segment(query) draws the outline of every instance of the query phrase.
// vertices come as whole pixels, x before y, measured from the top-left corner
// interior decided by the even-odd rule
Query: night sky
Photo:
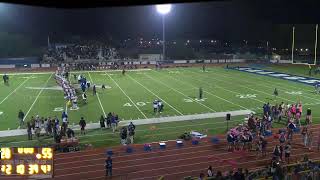
[[[288,32],[290,32],[290,28],[280,24],[314,24],[320,21],[319,8],[317,1],[304,1],[296,3],[289,1],[281,1],[281,3],[275,0],[244,1],[238,0],[236,1],[205,2],[178,4],[174,4],[172,12],[166,16],[166,30],[168,39],[202,39],[200,38],[231,40],[239,40],[243,39],[254,40],[261,40],[278,39]],[[49,35],[59,41],[70,35],[91,36],[104,35],[111,36],[116,39],[121,39],[141,36],[145,38],[161,37],[162,30],[161,21],[161,17],[155,10],[154,6],[107,7],[102,8],[82,9],[58,9],[42,7],[36,7],[20,5],[0,4],[0,31],[22,33],[34,37],[35,42],[37,38],[41,39],[45,38]]]

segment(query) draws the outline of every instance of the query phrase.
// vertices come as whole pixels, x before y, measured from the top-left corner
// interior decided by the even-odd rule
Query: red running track
[[[256,152],[251,151],[249,152],[226,152],[226,146],[225,135],[218,135],[221,140],[219,144],[213,145],[210,141],[210,137],[200,141],[199,145],[192,145],[191,142],[184,142],[184,146],[180,148],[176,147],[176,141],[168,141],[166,150],[160,150],[157,143],[152,144],[153,150],[150,152],[144,152],[141,144],[131,146],[135,151],[129,154],[125,152],[126,147],[118,147],[112,148],[114,155],[112,156],[113,162],[113,179],[132,179],[147,180],[156,179],[163,175],[166,180],[171,180],[181,179],[187,176],[192,176],[197,177],[201,172],[205,173],[208,166],[210,165],[216,170],[224,172],[231,169],[240,167],[244,169],[247,168],[251,170],[264,167],[271,161],[271,153],[275,145],[280,142],[272,137],[268,137],[268,155],[265,157],[257,156]],[[56,154],[54,162],[54,179],[59,180],[104,179],[106,179],[105,176],[104,162],[106,158],[106,152],[109,148],[101,148],[86,151],[66,153]],[[295,134],[292,145],[291,162],[295,162],[302,159],[306,153],[310,159],[315,159],[319,158],[320,152],[317,151],[315,146],[311,151],[303,147],[301,134]],[[312,126],[315,144],[318,139],[319,126]]]

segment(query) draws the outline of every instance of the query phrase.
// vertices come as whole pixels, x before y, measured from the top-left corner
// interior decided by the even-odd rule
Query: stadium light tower
[[[171,10],[171,6],[172,8],[171,4],[162,4],[160,5],[156,5],[156,9],[158,13],[162,15],[162,19],[163,33],[163,51],[162,60],[165,60],[165,18],[166,14],[168,14]]]

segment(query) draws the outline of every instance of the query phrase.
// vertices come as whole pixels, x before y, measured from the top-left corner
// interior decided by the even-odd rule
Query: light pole
[[[163,51],[162,60],[165,60],[165,15],[169,13],[171,10],[171,4],[162,4],[160,5],[156,5],[156,8],[157,12],[161,14],[162,16],[162,27],[163,29],[162,28],[163,34]]]

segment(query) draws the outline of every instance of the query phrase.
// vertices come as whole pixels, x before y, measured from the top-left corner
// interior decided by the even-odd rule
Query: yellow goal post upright
[[[292,41],[291,54],[291,58],[292,64],[308,65],[309,67],[309,65],[313,66],[317,65],[317,57],[318,35],[318,24],[315,25],[314,38],[314,52],[313,61],[307,62],[296,62],[297,60],[294,56],[295,51],[297,51],[297,49],[295,49],[300,47],[296,47],[296,28],[294,25],[292,28]]]

